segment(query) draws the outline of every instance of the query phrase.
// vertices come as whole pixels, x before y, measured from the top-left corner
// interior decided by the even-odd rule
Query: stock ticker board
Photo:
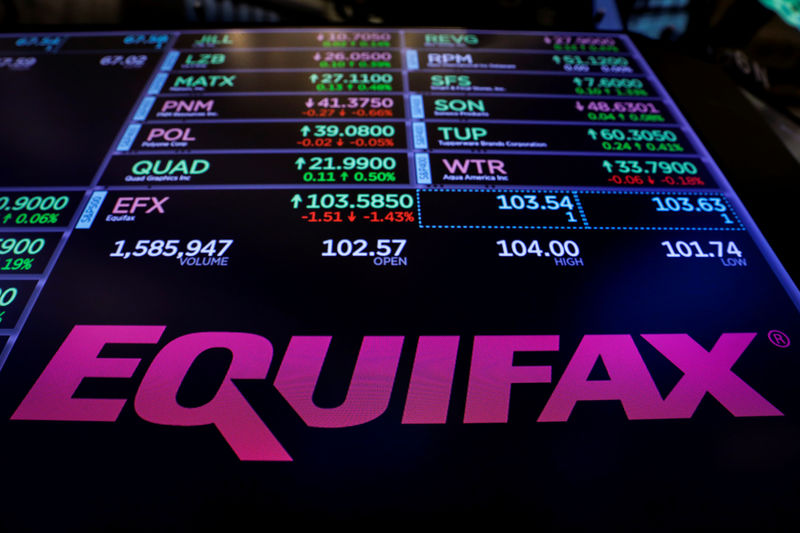
[[[454,520],[523,517],[533,526],[627,528],[638,524],[764,526],[795,518],[798,489],[798,293],[721,172],[634,45],[625,35],[418,29],[285,29],[137,33],[14,34],[0,36],[0,426],[0,466],[6,491],[0,527],[172,527],[250,519],[411,519],[437,514]]]

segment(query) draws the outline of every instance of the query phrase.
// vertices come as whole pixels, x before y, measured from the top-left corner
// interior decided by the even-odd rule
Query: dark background
[[[629,31],[713,156],[793,278],[800,278],[800,255],[796,251],[791,215],[800,184],[800,36],[798,29],[756,0],[692,0],[669,2],[650,0],[592,1],[526,0],[446,1],[409,0],[401,2],[375,0],[112,0],[107,1],[5,0],[0,1],[0,31],[48,31],[114,29],[197,28],[226,26],[263,27],[287,25],[456,26],[480,28],[579,31]]]
[[[0,377],[2,433],[0,460],[8,495],[2,502],[0,530],[162,530],[247,527],[259,529],[349,519],[372,529],[446,519],[451,526],[501,527],[516,519],[530,528],[566,530],[797,529],[798,513],[797,347],[781,351],[767,342],[766,331],[779,328],[795,339],[800,331],[796,310],[747,237],[736,237],[751,266],[723,271],[712,263],[669,264],[657,243],[672,234],[596,235],[580,242],[591,268],[564,271],[545,263],[506,263],[491,255],[496,233],[412,233],[411,267],[404,271],[375,271],[343,261],[327,263],[305,244],[334,236],[335,230],[303,226],[278,202],[263,217],[259,194],[232,203],[221,193],[174,192],[192,208],[172,210],[174,235],[166,235],[161,221],[116,227],[99,222],[114,202],[108,200],[93,230],[74,235]],[[378,421],[346,430],[307,429],[269,385],[244,382],[241,388],[296,460],[295,464],[242,464],[214,429],[159,427],[137,419],[130,400],[117,424],[19,423],[10,432],[8,418],[74,323],[140,323],[145,315],[149,323],[169,324],[164,341],[193,331],[228,330],[258,333],[271,339],[276,353],[266,383],[271,385],[290,334],[336,334],[318,399],[321,404],[336,405],[363,333],[407,335],[391,406]],[[769,36],[792,35],[772,13],[755,3],[690,2],[688,25],[671,24],[636,40],[788,269],[798,279],[793,220],[799,167],[781,133],[794,122],[793,41]],[[628,422],[616,401],[577,406],[568,424],[538,424],[534,421],[552,388],[525,385],[512,392],[510,425],[466,426],[461,422],[472,334],[561,333],[561,352],[545,356],[521,354],[519,364],[552,364],[556,380],[584,333],[635,333],[686,331],[708,348],[722,331],[753,331],[759,334],[734,370],[788,416],[778,419],[735,419],[708,396],[692,420]],[[418,24],[593,31],[602,20],[589,2],[519,2],[457,3],[389,2],[240,4],[164,2],[72,3],[2,2],[2,30],[184,27],[269,24]],[[416,335],[462,335],[448,427],[399,425]],[[172,262],[119,263],[107,257],[115,240],[155,236],[166,238],[208,238],[237,234],[232,270],[180,272]],[[135,352],[144,361],[134,378],[117,384],[87,383],[81,395],[132,398],[142,375],[158,347],[114,347],[110,355]],[[197,385],[181,398],[187,404],[202,404],[226,364],[225,353],[210,353],[194,367]],[[635,337],[662,394],[680,377],[676,370]],[[648,14],[631,2],[619,2],[623,23],[631,30]],[[361,234],[384,237],[397,230],[360,227]],[[766,87],[756,64],[775,81]],[[528,233],[510,233],[505,238],[530,238]],[[251,228],[275,229],[259,236]]]
[[[171,191],[165,214],[138,215],[135,222],[104,222],[122,192],[111,192],[91,229],[75,231],[0,376],[2,434],[0,462],[8,491],[0,524],[8,530],[186,530],[206,527],[245,528],[351,520],[362,530],[390,521],[407,526],[444,518],[451,526],[501,527],[519,519],[531,528],[577,530],[774,529],[799,522],[798,499],[797,345],[777,349],[765,334],[777,328],[796,340],[800,332],[796,310],[745,232],[602,232],[421,230],[414,224],[309,224],[288,204],[295,191]],[[639,337],[639,333],[686,332],[708,350],[725,331],[758,333],[733,370],[786,415],[774,418],[738,419],[708,395],[690,420],[627,421],[619,402],[579,402],[567,424],[535,422],[553,389],[552,383],[514,386],[508,424],[464,424],[462,417],[474,334],[560,334],[559,352],[516,354],[516,365],[552,365],[555,384],[585,333],[631,334],[660,391],[666,395],[682,373]],[[169,340],[197,331],[243,331],[265,336],[274,346],[274,358],[266,380],[241,380],[238,387],[294,459],[294,463],[241,463],[214,427],[179,428],[148,424],[135,415],[132,399],[152,358]],[[7,421],[74,324],[167,324],[163,339],[156,345],[108,345],[103,356],[137,356],[143,360],[132,379],[85,379],[76,395],[80,397],[129,399],[116,423]],[[405,335],[403,353],[388,410],[373,422],[345,429],[309,429],[271,386],[291,335],[334,335],[314,400],[321,406],[337,406],[344,396],[363,335]],[[460,335],[459,355],[447,425],[400,424],[418,335]],[[175,258],[111,258],[117,240],[153,239],[234,238],[228,268],[181,268]],[[324,238],[407,238],[407,267],[374,267],[367,258],[321,258]],[[585,267],[558,267],[546,258],[497,258],[498,239],[573,239],[580,244]],[[674,261],[663,256],[662,239],[735,240],[749,262],[746,268],[725,268],[715,260]],[[214,349],[201,356],[188,374],[177,401],[186,406],[203,405],[214,394],[231,356]],[[604,379],[601,364],[594,378]]]

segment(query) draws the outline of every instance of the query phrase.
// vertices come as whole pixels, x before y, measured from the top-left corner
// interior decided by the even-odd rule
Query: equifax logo
[[[723,333],[709,351],[685,334],[642,334],[642,338],[685,374],[665,397],[660,394],[636,346],[632,335],[584,335],[539,415],[537,422],[566,422],[577,402],[619,399],[629,420],[690,418],[707,392],[736,417],[779,416],[783,414],[731,370],[756,333]],[[267,413],[257,413],[233,382],[238,379],[265,380],[273,357],[272,344],[263,336],[238,332],[201,332],[181,336],[167,343],[156,355],[142,379],[134,400],[135,413],[147,422],[172,426],[214,425],[241,461],[292,461],[290,456],[267,426]],[[141,358],[98,357],[105,344],[157,344],[167,326],[121,326],[75,325],[15,412],[13,420],[116,421],[127,399],[74,398],[75,393],[84,378],[132,378]],[[327,336],[293,336],[275,377],[274,387],[309,427],[342,428],[368,423],[383,414],[389,405],[405,338],[401,336],[364,336],[345,401],[336,408],[320,408],[312,399],[332,337]],[[474,336],[463,423],[507,423],[512,384],[552,384],[552,369],[549,365],[514,366],[514,352],[558,352],[559,335],[493,335]],[[419,336],[417,343],[401,424],[444,424],[448,414],[460,338],[456,336]],[[187,373],[199,354],[213,348],[228,349],[232,355],[231,364],[214,398],[204,405],[190,408],[178,404],[176,396]],[[607,370],[608,380],[588,379],[599,358]]]

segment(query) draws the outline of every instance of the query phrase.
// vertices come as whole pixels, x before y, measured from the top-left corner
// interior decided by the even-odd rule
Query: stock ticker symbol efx
[[[156,213],[165,214],[164,205],[169,199],[169,196],[162,197],[137,196],[133,197],[119,197],[116,202],[112,210],[112,214],[117,215],[134,214],[139,210],[144,210],[144,214]]]
[[[684,333],[640,335],[645,341],[683,372],[683,376],[663,399],[631,335],[584,335],[538,416],[538,422],[567,422],[577,402],[619,400],[629,420],[690,419],[706,393],[736,417],[782,416],[781,412],[731,370],[757,334],[753,333],[723,333],[709,351]],[[153,359],[143,377],[133,402],[136,414],[147,422],[171,426],[214,425],[241,461],[292,461],[291,457],[265,423],[269,414],[255,410],[232,380],[265,380],[273,357],[272,343],[261,335],[239,332],[200,332],[180,336],[166,343]],[[116,421],[127,399],[74,398],[83,378],[131,378],[141,361],[140,357],[98,357],[105,344],[158,344],[167,326],[111,325],[75,325],[13,415],[12,420],[70,421]],[[344,428],[368,423],[382,415],[389,406],[405,336],[364,336],[345,399],[339,407],[321,408],[312,399],[332,338],[328,336],[292,336],[272,385],[309,428]],[[549,384],[554,382],[550,365],[515,366],[513,362],[515,352],[558,352],[559,335],[493,335],[474,336],[463,420],[466,424],[508,423],[511,384]],[[460,339],[456,336],[419,336],[400,424],[446,424]],[[214,398],[204,405],[188,408],[177,403],[176,395],[196,357],[212,348],[224,348],[232,353],[231,364]],[[609,377],[605,380],[588,379],[597,361],[601,359]]]

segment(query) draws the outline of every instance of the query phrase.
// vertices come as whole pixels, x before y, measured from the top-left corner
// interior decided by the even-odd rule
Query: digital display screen
[[[292,519],[300,523],[344,519],[417,523],[432,515],[460,523],[493,524],[522,519],[533,528],[762,527],[797,519],[800,436],[797,386],[800,294],[692,128],[627,35],[506,32],[457,29],[300,29],[24,34],[0,34],[0,469],[6,487],[0,529],[180,529]]]

